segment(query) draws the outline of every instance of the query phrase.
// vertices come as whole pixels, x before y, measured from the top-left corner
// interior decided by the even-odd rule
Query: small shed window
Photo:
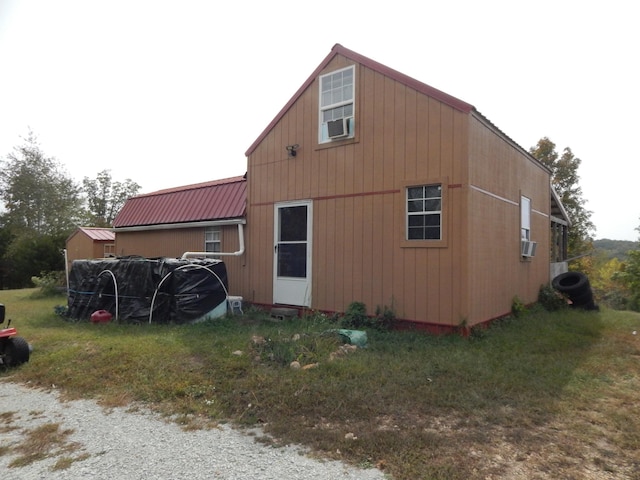
[[[207,227],[205,230],[205,252],[221,252],[221,231],[220,227]]]
[[[406,207],[407,223],[406,238],[409,240],[441,240],[442,212],[442,184],[432,184],[434,185],[413,186],[406,188]]]
[[[355,67],[351,66],[325,75],[320,77],[319,108],[320,113],[319,128],[319,143],[354,137],[354,129]]]

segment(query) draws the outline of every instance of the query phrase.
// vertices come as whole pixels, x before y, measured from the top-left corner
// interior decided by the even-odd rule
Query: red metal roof
[[[81,232],[94,241],[115,241],[115,234],[112,230],[107,228],[93,227],[80,227],[68,237],[67,241],[77,234]]]
[[[115,241],[115,233],[111,230],[106,228],[88,227],[80,227],[80,230],[93,240],[98,241]]]
[[[246,179],[243,175],[226,179],[212,181],[162,190],[133,197],[127,201],[116,217],[113,224],[114,228],[164,224],[195,222],[241,218],[245,216],[246,200]]]

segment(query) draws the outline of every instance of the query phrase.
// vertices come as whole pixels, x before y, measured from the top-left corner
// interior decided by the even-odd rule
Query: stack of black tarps
[[[73,262],[69,274],[68,305],[68,317],[87,321],[95,311],[104,310],[110,312],[117,321],[131,323],[192,323],[203,319],[218,317],[225,314],[228,285],[226,266],[222,261],[210,259],[178,259],[166,258],[150,259],[139,257],[126,257],[110,259],[88,260],[77,260]]]

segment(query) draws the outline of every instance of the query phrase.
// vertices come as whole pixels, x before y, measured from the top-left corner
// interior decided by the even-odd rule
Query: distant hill
[[[638,242],[622,240],[601,239],[593,241],[593,245],[595,249],[609,259],[616,257],[621,261],[626,260],[628,251],[635,250],[640,248],[640,243]]]

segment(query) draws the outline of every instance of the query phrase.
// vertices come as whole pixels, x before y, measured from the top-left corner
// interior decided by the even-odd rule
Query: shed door
[[[312,208],[312,201],[301,201],[276,204],[274,214],[274,268],[273,303],[300,306],[311,306],[311,268]]]

